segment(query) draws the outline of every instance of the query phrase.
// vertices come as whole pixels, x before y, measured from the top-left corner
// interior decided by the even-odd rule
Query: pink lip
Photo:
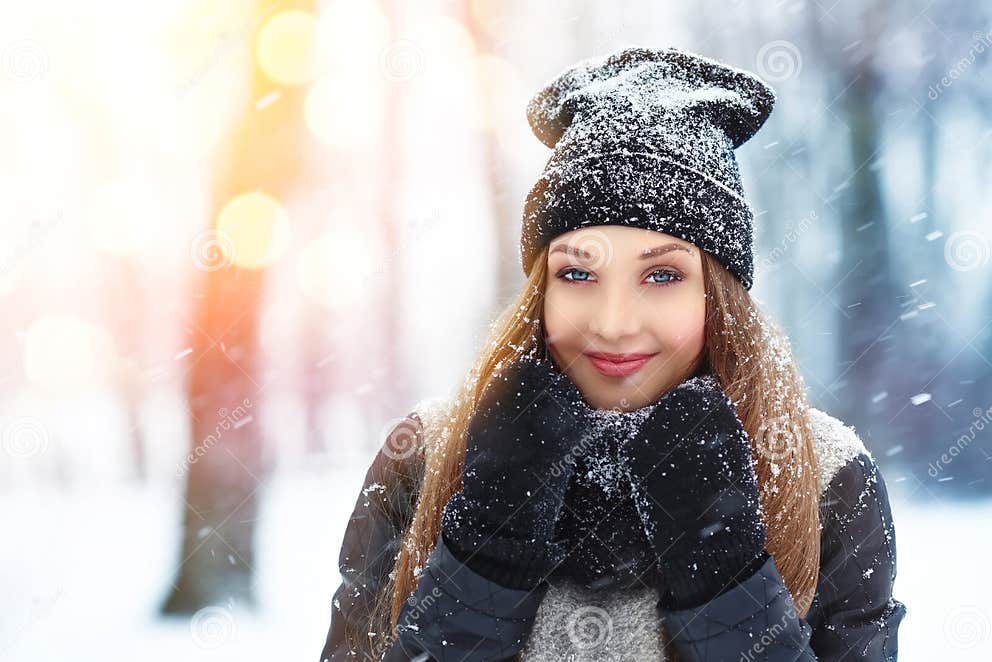
[[[590,352],[585,354],[596,369],[605,376],[618,377],[627,376],[636,372],[642,368],[655,354],[645,354],[641,353],[631,354],[619,354],[596,352]]]

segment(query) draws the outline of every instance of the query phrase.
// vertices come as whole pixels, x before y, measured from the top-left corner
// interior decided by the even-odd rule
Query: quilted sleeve
[[[906,605],[892,596],[896,570],[896,538],[887,489],[882,474],[868,453],[860,453],[834,475],[822,501],[821,561],[817,593],[813,606],[818,617],[810,621],[814,628],[810,643],[821,659],[870,660],[895,660],[897,655],[897,630],[906,612]]]
[[[882,476],[870,455],[862,451],[837,472],[821,498],[821,558],[817,592],[806,619],[799,617],[791,596],[772,557],[768,557],[758,571],[704,605],[691,609],[661,613],[670,638],[683,662],[712,659],[889,661],[897,658],[897,629],[906,612],[906,606],[891,595],[896,572],[895,535],[888,495]]]
[[[391,644],[387,610],[379,609],[405,531],[413,516],[422,469],[422,455],[415,452],[414,439],[421,431],[421,422],[414,412],[393,427],[369,468],[347,525],[338,559],[338,565],[342,581],[333,596],[330,627],[320,658],[321,662],[337,662],[341,660],[379,660]]]
[[[451,553],[442,531],[433,552],[425,565],[416,590],[402,606],[397,627],[399,637],[384,662],[397,662],[401,660],[434,660],[438,662],[489,662],[513,659],[523,648],[530,634],[537,611],[547,591],[547,583],[543,582],[533,589],[517,589],[505,587],[475,572]]]

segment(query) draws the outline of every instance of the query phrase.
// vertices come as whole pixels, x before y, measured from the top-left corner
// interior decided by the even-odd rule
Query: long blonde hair
[[[738,415],[751,440],[768,538],[766,546],[786,582],[800,616],[805,616],[813,599],[819,567],[818,471],[804,383],[796,368],[785,336],[764,316],[741,283],[707,252],[701,250],[706,300],[705,346],[702,359],[734,403]],[[376,613],[394,635],[402,604],[416,589],[419,571],[435,546],[440,531],[442,510],[452,495],[460,490],[465,447],[465,430],[482,393],[497,369],[533,347],[543,327],[542,297],[547,280],[547,247],[538,257],[521,293],[499,316],[459,392],[450,402],[444,438],[426,441],[423,480],[411,524],[405,532],[391,578],[381,595]]]

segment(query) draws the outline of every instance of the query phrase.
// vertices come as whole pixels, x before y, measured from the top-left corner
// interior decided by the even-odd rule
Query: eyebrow
[[[692,255],[692,249],[676,243],[668,243],[644,250],[639,256],[639,260],[647,259],[670,252],[674,250],[682,250]],[[564,242],[558,244],[551,249],[550,254],[561,252],[588,260],[594,259],[592,254],[582,249]]]

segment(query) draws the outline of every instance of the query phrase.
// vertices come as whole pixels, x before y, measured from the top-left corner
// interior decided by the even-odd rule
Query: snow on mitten
[[[747,434],[737,416],[733,404],[712,374],[696,375],[671,390],[657,402],[638,434],[622,447],[634,501],[657,559],[662,591],[661,606],[668,609],[682,609],[699,606],[752,575],[769,556],[765,550],[766,530],[761,515],[758,485]]]
[[[655,563],[654,554],[647,542],[640,519],[631,498],[628,480],[619,460],[620,445],[639,430],[649,410],[643,409],[627,412],[600,408],[591,415],[590,432],[582,438],[588,442],[580,450],[559,525],[559,533],[568,546],[568,557],[561,567],[561,572],[588,588],[595,589],[643,585],[647,572]]]
[[[500,371],[486,388],[468,426],[461,491],[451,497],[442,515],[442,535],[454,554],[477,573],[507,588],[533,588],[564,559],[567,550],[553,536],[574,466],[573,447],[579,445],[588,414],[592,411],[573,382],[548,360],[524,356]]]

